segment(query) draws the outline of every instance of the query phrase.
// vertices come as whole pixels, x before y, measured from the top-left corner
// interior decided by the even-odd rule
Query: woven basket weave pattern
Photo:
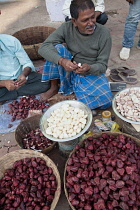
[[[40,46],[51,33],[56,30],[56,29],[52,27],[42,26],[34,26],[36,27],[31,27],[23,29],[14,33],[13,36],[17,38],[21,43],[24,49],[27,53],[31,60],[36,60],[42,58],[38,53],[38,50]]]
[[[4,174],[6,169],[11,169],[15,161],[22,160],[20,159],[35,157],[39,157],[46,161],[46,165],[49,167],[51,167],[56,178],[57,182],[57,190],[56,190],[54,199],[51,205],[51,206],[50,210],[54,210],[59,199],[61,192],[61,182],[59,173],[57,168],[53,161],[47,156],[41,153],[35,151],[29,150],[18,150],[9,153],[0,158],[0,178],[2,178]]]
[[[17,142],[22,149],[24,149],[22,141],[23,141],[23,137],[24,139],[26,135],[27,134],[32,130],[36,130],[34,129],[40,128],[40,119],[42,115],[37,114],[22,121],[20,123],[17,127],[15,133],[15,138]],[[53,144],[48,147],[43,149],[41,152],[46,154],[50,152],[53,149],[57,142],[53,142]]]
[[[122,129],[122,132],[137,138],[140,139],[140,132],[136,131],[136,130],[131,123],[129,123],[119,118],[118,120],[117,118],[118,123]]]

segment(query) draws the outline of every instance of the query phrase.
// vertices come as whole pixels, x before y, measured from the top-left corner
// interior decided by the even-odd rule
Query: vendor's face
[[[94,32],[95,22],[96,24],[95,12],[94,8],[90,9],[87,9],[83,11],[79,11],[79,14],[78,19],[76,19],[72,18],[72,23],[73,21],[74,26],[77,26],[80,33],[85,34],[92,34]]]

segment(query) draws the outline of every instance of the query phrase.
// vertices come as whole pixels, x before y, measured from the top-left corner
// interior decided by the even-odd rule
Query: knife
[[[75,56],[81,52],[78,52],[74,54],[71,59],[71,62],[73,62],[75,57],[77,57]],[[68,77],[70,73],[70,72],[67,71],[66,74],[66,78],[68,78]]]

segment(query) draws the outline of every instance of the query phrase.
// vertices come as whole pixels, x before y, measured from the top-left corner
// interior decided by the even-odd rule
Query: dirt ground
[[[62,22],[51,22],[46,8],[45,0],[0,0],[0,8],[1,12],[0,19],[0,33],[7,34],[12,34],[20,30],[28,27],[37,26],[51,26],[57,28]],[[127,87],[136,86],[140,87],[140,51],[136,47],[140,32],[140,25],[138,28],[135,38],[135,42],[134,46],[131,51],[131,57],[126,61],[121,61],[118,55],[120,51],[123,34],[125,20],[128,10],[128,2],[120,0],[115,1],[109,0],[105,0],[106,9],[109,19],[106,26],[110,31],[112,38],[112,48],[108,66],[109,69],[118,67],[119,66],[125,66],[136,69],[137,74],[136,76],[139,82],[135,85],[127,85]],[[57,146],[48,156],[54,161],[57,166],[61,176],[62,186],[62,192],[58,203],[55,209],[58,210],[69,210],[70,208],[64,193],[63,186],[63,175],[65,164],[67,158],[62,155],[59,150]],[[3,134],[2,132],[0,135],[0,157],[10,152],[20,149],[15,139],[15,133],[13,132],[11,133]],[[35,66],[39,66],[42,65],[43,60],[36,60],[38,61],[33,61]],[[112,107],[110,110],[113,115]]]
[[[62,23],[58,22],[51,22],[47,11],[46,6],[45,0],[0,0],[0,8],[1,12],[0,21],[0,33],[4,33],[11,34],[11,35],[17,31],[18,31],[25,28],[35,26],[50,26],[57,27]]]

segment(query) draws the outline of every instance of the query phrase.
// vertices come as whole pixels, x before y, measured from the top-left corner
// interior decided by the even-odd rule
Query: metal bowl
[[[75,139],[79,137],[87,131],[90,126],[92,122],[92,113],[89,107],[87,107],[84,103],[74,100],[69,100],[65,101],[62,101],[55,104],[48,108],[44,114],[42,116],[40,122],[40,128],[43,134],[43,135],[52,140],[58,142],[64,142],[69,141]],[[87,122],[83,130],[81,130],[81,132],[76,135],[75,136],[64,139],[53,138],[55,137],[52,136],[45,133],[46,129],[48,126],[47,120],[50,116],[53,111],[61,107],[64,104],[68,104],[73,107],[78,108],[79,108],[85,112],[86,115],[87,113]]]
[[[127,88],[123,90],[118,92],[114,97],[112,102],[112,106],[113,110],[118,117],[125,121],[129,123],[136,124],[140,124],[140,122],[138,122],[132,121],[126,118],[119,113],[117,109],[116,101],[116,97],[121,93],[127,92],[131,89],[129,88]],[[133,89],[138,90],[140,89],[140,87],[133,87]]]

